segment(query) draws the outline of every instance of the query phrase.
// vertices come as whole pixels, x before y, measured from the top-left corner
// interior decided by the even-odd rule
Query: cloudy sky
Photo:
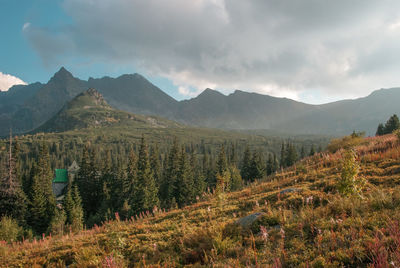
[[[5,7],[0,10],[0,33],[6,42],[0,42],[0,89],[5,90],[6,81],[22,82],[47,81],[60,66],[64,66],[76,76],[84,79],[106,75],[115,76],[125,73],[139,72],[176,99],[183,99],[195,96],[208,87],[229,93],[236,89],[291,98],[310,103],[322,103],[340,99],[365,96],[375,89],[400,86],[400,0],[246,0],[61,0],[0,0]],[[4,74],[17,77],[12,79]]]

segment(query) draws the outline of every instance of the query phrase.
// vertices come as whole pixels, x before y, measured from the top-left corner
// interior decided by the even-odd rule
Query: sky
[[[237,89],[245,91],[290,98],[308,103],[318,104],[342,99],[363,97],[380,88],[400,87],[400,0],[246,0],[85,0],[0,0],[0,90],[6,90],[14,84],[45,82],[62,66],[81,79],[106,76],[116,77],[126,73],[140,73],[171,96],[179,100],[195,97],[206,88],[212,88],[228,94]]]

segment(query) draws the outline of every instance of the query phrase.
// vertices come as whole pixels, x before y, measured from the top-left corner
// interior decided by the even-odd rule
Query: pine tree
[[[89,154],[89,150],[88,146],[85,146],[83,151],[80,169],[77,175],[76,182],[79,189],[80,194],[82,198],[82,203],[86,220],[90,217],[95,215],[98,209],[99,205],[102,201],[101,199],[103,194],[103,184],[99,177],[99,174],[96,168],[95,157],[95,152],[93,149]]]
[[[217,173],[220,175],[225,174],[223,173],[227,171],[228,164],[227,166],[227,161],[225,152],[224,145],[221,145],[221,146],[218,157],[217,164]]]
[[[257,151],[256,150],[253,154],[251,161],[251,180],[254,180],[263,178],[265,171],[265,167],[263,158],[261,152]]]
[[[381,122],[378,126],[376,133],[376,136],[380,136],[385,134],[385,128],[383,124]]]
[[[241,171],[241,175],[244,181],[249,181],[251,178],[251,155],[250,150],[248,146],[246,146],[246,147],[243,158]]]
[[[160,189],[160,195],[162,198],[164,208],[165,207],[171,207],[172,198],[174,198],[175,188],[176,183],[179,170],[179,160],[180,158],[179,153],[179,149],[178,144],[176,139],[174,139],[173,145],[169,153],[165,169]]]
[[[8,160],[8,164],[7,168],[1,168],[5,166],[5,164],[0,162],[0,218],[7,215],[18,221],[20,225],[25,225],[26,205],[26,197],[22,189],[18,171],[19,167],[18,155],[19,151],[18,146],[14,146],[14,151],[13,153],[12,136],[10,133],[10,140]]]
[[[301,147],[300,157],[301,159],[305,158],[306,155],[304,146]]]
[[[277,158],[275,154],[273,154],[273,163],[274,163],[272,171],[273,173],[277,171],[279,167],[279,164]]]
[[[55,198],[52,191],[52,181],[53,177],[52,172],[50,166],[49,155],[47,147],[44,142],[40,148],[38,164],[34,166],[33,177],[32,190],[32,194],[30,202],[30,224],[33,228],[38,234],[45,233],[51,222],[55,214],[56,210],[56,203]]]
[[[137,166],[137,189],[135,192],[136,207],[136,211],[143,211],[147,210],[152,211],[154,206],[159,206],[158,191],[151,171],[148,153],[147,146],[145,142],[144,137],[142,137],[140,146],[138,159]]]
[[[230,177],[230,179],[228,189],[230,191],[235,191],[239,190],[243,188],[243,181],[239,171],[235,166],[231,165],[228,170]]]
[[[54,215],[51,220],[48,228],[47,233],[49,233],[53,235],[62,235],[64,232],[66,220],[66,216],[65,211],[61,208],[63,207],[56,206],[55,208]]]
[[[395,114],[393,115],[392,115],[386,123],[385,126],[385,134],[387,134],[391,133],[396,130],[400,128],[400,124],[398,116]]]
[[[280,161],[280,166],[281,168],[285,168],[286,166],[286,159],[287,157],[285,153],[286,153],[285,146],[284,142],[283,141],[281,146]]]
[[[268,158],[266,166],[266,172],[267,176],[271,175],[273,172],[274,167],[273,156],[270,154],[268,154]]]
[[[151,168],[153,175],[155,181],[157,185],[160,185],[161,179],[161,170],[160,155],[159,150],[157,145],[154,147],[152,147],[150,156],[150,160]]]
[[[231,148],[229,160],[229,164],[232,166],[237,166],[237,155],[234,143],[231,143]]]
[[[69,182],[66,193],[63,200],[63,206],[66,216],[66,222],[67,224],[71,224],[72,220],[72,217],[71,213],[73,209],[74,206],[72,194],[72,184],[73,183]]]
[[[187,155],[183,147],[182,147],[179,164],[179,169],[175,187],[175,191],[174,196],[177,203],[179,207],[181,207],[193,201],[193,194],[194,190],[193,179],[190,170],[189,163],[187,159]]]
[[[288,144],[286,147],[286,157],[285,164],[288,168],[288,166],[292,166],[297,160],[298,156],[297,151],[294,145],[292,144]]]
[[[72,194],[73,204],[73,208],[70,214],[71,216],[71,221],[70,223],[73,231],[78,231],[82,230],[83,226],[83,217],[84,215],[82,205],[82,200],[79,193],[78,186],[74,185]]]
[[[129,155],[127,171],[126,173],[127,173],[126,177],[124,181],[123,190],[124,199],[127,200],[130,209],[134,209],[136,206],[135,194],[137,185],[137,161],[136,156],[133,150],[134,149],[131,149]]]
[[[311,156],[315,155],[316,152],[315,151],[314,145],[312,145],[310,151],[309,156]]]
[[[201,171],[200,171],[196,155],[193,146],[191,149],[189,165],[190,172],[190,176],[192,187],[191,191],[190,192],[189,202],[194,202],[196,201],[196,197],[201,195],[205,190],[206,186],[205,182],[204,177]]]

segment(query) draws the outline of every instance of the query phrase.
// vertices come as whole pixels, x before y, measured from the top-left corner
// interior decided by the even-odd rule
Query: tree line
[[[393,132],[396,130],[400,129],[400,122],[398,116],[395,114],[389,118],[385,124],[381,123],[378,125],[376,133],[376,136],[379,136],[392,133]]]
[[[79,164],[80,168],[74,180],[69,182],[65,190],[63,200],[57,202],[52,190],[52,180],[54,176],[47,144],[42,142],[35,160],[29,168],[29,172],[22,173],[19,142],[12,144],[10,139],[9,152],[6,156],[3,152],[0,162],[0,218],[9,217],[25,230],[23,236],[28,237],[49,233],[55,234],[70,230],[79,231],[85,226],[90,227],[115,217],[116,213],[123,219],[136,216],[143,212],[161,209],[179,208],[193,203],[203,198],[203,195],[215,191],[233,191],[241,189],[244,185],[272,174],[278,170],[294,164],[299,158],[314,154],[316,149],[312,146],[308,154],[303,147],[299,151],[291,142],[283,143],[280,158],[269,152],[266,157],[261,150],[251,150],[247,145],[242,155],[238,154],[234,143],[230,144],[227,151],[226,144],[221,144],[216,156],[204,147],[182,145],[175,139],[172,145],[162,154],[157,145],[149,146],[143,136],[137,147],[131,147],[126,161],[115,161],[110,150],[100,153],[95,147],[88,144],[84,146]]]

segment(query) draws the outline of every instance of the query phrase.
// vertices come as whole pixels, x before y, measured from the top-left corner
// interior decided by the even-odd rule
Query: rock
[[[258,219],[264,215],[266,213],[258,212],[239,219],[239,220],[236,221],[236,225],[237,224],[244,228],[250,228],[253,223]]]
[[[290,193],[297,192],[301,191],[301,189],[295,188],[290,188],[280,191],[280,194],[285,194]]]

